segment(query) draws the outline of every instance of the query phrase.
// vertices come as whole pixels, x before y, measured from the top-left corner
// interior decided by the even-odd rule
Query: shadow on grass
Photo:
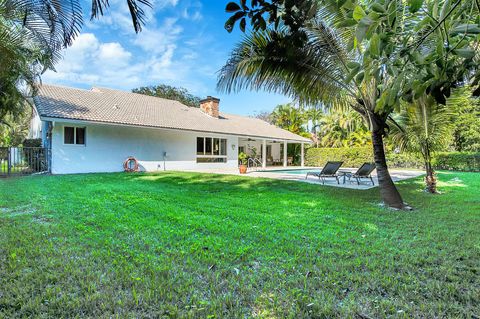
[[[256,178],[218,174],[195,173],[175,172],[169,172],[167,173],[142,173],[135,175],[126,176],[123,178],[127,181],[160,183],[166,183],[180,186],[185,185],[191,186],[198,190],[214,192],[219,191],[224,191],[235,190],[241,191],[245,190],[263,192],[261,191],[290,192],[300,192],[309,193],[315,196],[322,195],[327,195],[344,196],[348,198],[352,196],[371,194],[377,194],[376,189],[366,190],[359,190],[343,188],[338,188],[316,184],[304,183],[297,181],[291,181],[254,177]]]

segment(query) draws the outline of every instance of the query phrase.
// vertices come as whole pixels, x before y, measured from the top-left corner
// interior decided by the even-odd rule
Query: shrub
[[[345,167],[358,167],[365,162],[372,162],[373,158],[372,147],[364,147],[338,148],[310,148],[306,150],[305,165],[310,166],[323,166],[328,161],[343,161]],[[446,152],[444,153],[437,153],[433,155],[432,162],[434,169],[441,170],[472,171],[476,172],[480,171],[480,153],[454,152]],[[409,168],[424,169],[425,165],[423,159],[419,155],[411,153],[392,153],[390,152],[386,154],[388,166],[392,168]]]
[[[42,147],[42,139],[40,138],[36,138],[38,139],[25,139],[22,144],[23,144],[23,147]]]
[[[394,168],[409,168],[424,169],[425,165],[423,160],[420,155],[415,154],[411,153],[387,153],[386,156],[388,166]]]
[[[323,166],[328,161],[342,161],[344,162],[343,166],[348,167],[358,167],[365,162],[373,162],[373,154],[371,146],[366,146],[364,147],[338,148],[311,148],[307,149],[305,159],[305,165],[310,166]]]
[[[441,153],[435,154],[433,160],[433,164],[434,168],[446,170],[467,171],[480,172],[480,153],[456,152],[450,152],[448,153]]]

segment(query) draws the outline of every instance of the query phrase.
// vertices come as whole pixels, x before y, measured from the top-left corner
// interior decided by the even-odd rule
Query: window
[[[220,139],[220,155],[226,156],[227,154],[226,155],[227,145],[227,140],[225,139]]]
[[[213,155],[220,155],[220,140],[218,138],[214,138],[213,141]]]
[[[212,138],[205,138],[205,155],[212,155]]]
[[[75,144],[82,145],[86,144],[85,143],[85,128],[76,127],[76,133]]]
[[[227,141],[226,139],[206,137],[197,137],[197,163],[227,163]]]
[[[64,127],[64,143],[67,144],[74,144],[74,132],[75,128],[71,127]]]
[[[69,127],[65,126],[64,129],[64,144],[77,145],[85,145],[86,134],[86,130],[85,127]]]
[[[205,152],[205,143],[204,138],[200,137],[197,137],[197,155],[203,155]]]

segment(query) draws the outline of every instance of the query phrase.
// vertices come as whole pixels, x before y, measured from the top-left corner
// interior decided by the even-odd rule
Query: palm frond
[[[145,11],[143,7],[147,7],[151,8],[153,6],[149,0],[126,0],[127,4],[130,14],[133,26],[136,33],[141,32],[142,28],[145,23],[146,19],[146,15]],[[91,19],[94,19],[104,15],[104,11],[110,6],[109,0],[92,0],[91,13]]]
[[[32,40],[39,43],[47,42],[52,50],[56,50],[71,45],[73,40],[79,33],[83,22],[81,5],[78,0],[44,0],[40,1],[32,0],[0,0],[0,7],[2,7],[0,14],[11,25],[15,25],[20,26],[30,34]]]
[[[416,152],[423,154],[427,151],[429,152],[442,151],[451,143],[453,126],[451,124],[455,114],[451,107],[435,103],[431,97],[423,96],[417,100],[412,104],[405,105],[401,112],[392,117],[389,121],[390,130],[389,135],[394,143],[400,150]]]
[[[332,101],[349,91],[343,80],[345,75],[336,55],[331,52],[335,49],[325,50],[325,46],[333,45],[325,40],[334,41],[330,33],[321,38],[321,31],[327,32],[329,30],[320,28],[306,31],[309,40],[298,46],[292,45],[292,40],[286,30],[269,30],[248,34],[237,46],[231,54],[230,58],[220,71],[217,85],[219,90],[225,92],[238,91],[244,89],[258,90],[260,89],[287,95],[303,103],[314,104],[326,101]]]

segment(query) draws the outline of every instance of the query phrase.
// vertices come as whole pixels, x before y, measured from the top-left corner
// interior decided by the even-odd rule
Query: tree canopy
[[[245,1],[228,4],[226,9],[233,14],[225,24],[228,31],[238,21],[241,29],[249,22],[253,29],[238,45],[220,73],[218,85],[221,90],[228,92],[246,88],[255,89],[264,89],[288,95],[307,104],[343,102],[363,116],[367,122],[372,133],[372,141],[382,197],[389,206],[403,208],[404,204],[389,175],[384,153],[383,138],[388,132],[387,118],[395,111],[399,111],[401,99],[411,102],[424,95],[432,96],[438,103],[444,104],[452,88],[468,80],[477,81],[479,56],[477,46],[478,5],[474,0],[456,1],[412,1],[406,2],[393,0],[359,1],[350,0],[296,1],[281,0],[269,2],[252,0],[250,8]]]
[[[164,84],[160,84],[155,86],[148,86],[136,88],[131,91],[135,93],[141,94],[163,98],[178,101],[188,106],[193,107],[199,107],[200,102],[201,98],[194,95],[188,92],[188,90],[184,88],[180,88]]]
[[[471,98],[472,87],[465,87],[456,89],[452,92],[452,96],[447,100],[447,104],[455,113],[453,139],[453,148],[457,151],[480,152],[480,98]]]

